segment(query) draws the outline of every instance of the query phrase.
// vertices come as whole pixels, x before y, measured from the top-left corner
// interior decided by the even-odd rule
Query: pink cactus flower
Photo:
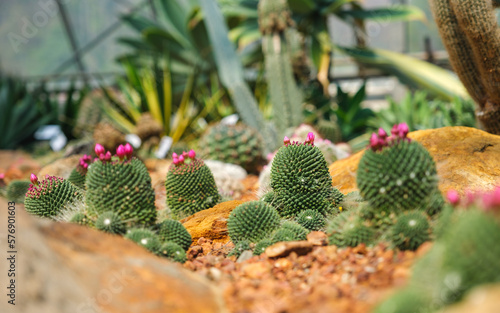
[[[446,197],[449,203],[453,205],[453,206],[457,206],[458,205],[460,201],[460,197],[457,191],[455,190],[449,190],[447,193]]]
[[[286,136],[285,136],[283,141],[285,146],[289,145],[290,143],[290,139]]]
[[[391,134],[395,137],[397,137],[399,133],[399,127],[398,125],[400,124],[396,124],[392,127],[391,132]]]
[[[486,193],[482,195],[482,203],[485,209],[489,210],[490,209],[496,208],[500,208],[500,187],[496,187],[492,192]]]
[[[110,151],[107,151],[104,158],[106,161],[110,161],[112,156]]]
[[[120,159],[121,161],[124,158],[126,154],[125,153],[125,149],[123,145],[119,145],[116,150],[116,154]]]
[[[179,160],[177,156],[177,154],[173,159],[173,161],[174,165],[178,165],[179,164]]]
[[[378,131],[378,137],[381,139],[386,139],[388,135],[387,135],[386,131],[382,128],[379,128]]]
[[[100,155],[105,153],[105,149],[102,145],[101,146],[98,142],[95,146],[94,150],[97,156],[101,156]]]
[[[178,158],[178,157],[177,153],[174,152],[173,151],[172,156],[174,159]]]
[[[192,149],[188,152],[188,156],[190,159],[194,159],[196,156],[196,154],[194,150]]]
[[[183,164],[185,160],[184,156],[182,155],[181,154],[178,158],[179,164]]]
[[[376,133],[372,133],[372,134],[369,141],[370,148],[375,151],[379,149],[379,139]]]
[[[398,134],[401,138],[405,138],[407,135],[409,131],[409,128],[407,124],[406,123],[402,123],[398,125]]]
[[[30,182],[31,180],[32,184],[37,186],[39,184],[37,176],[33,173],[31,173],[30,178]]]
[[[126,157],[126,158],[131,159],[133,154],[133,147],[129,144],[131,143],[126,143],[124,146],[124,150]]]
[[[306,143],[309,143],[314,144],[314,140],[315,138],[314,133],[310,132],[307,135]]]
[[[0,173],[0,180],[3,180],[5,178],[5,174],[4,173]]]

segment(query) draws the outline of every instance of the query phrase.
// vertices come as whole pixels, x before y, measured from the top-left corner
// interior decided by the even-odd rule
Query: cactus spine
[[[472,0],[430,0],[432,10],[442,38],[449,54],[450,62],[471,96],[478,105],[476,115],[489,133],[500,134],[500,95],[498,91],[500,82],[500,30],[497,24],[494,7],[498,6],[498,1]]]
[[[262,45],[265,61],[265,66],[271,101],[273,105],[273,117],[278,130],[278,135],[283,135],[287,128],[298,126],[302,120],[302,94],[298,88],[293,75],[293,71],[290,53],[290,45],[287,38],[293,34],[293,22],[289,8],[286,0],[261,0],[258,5],[259,19],[259,27],[263,36]]]

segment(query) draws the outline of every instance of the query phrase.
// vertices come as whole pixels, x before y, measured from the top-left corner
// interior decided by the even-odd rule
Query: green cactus
[[[158,236],[161,242],[173,242],[181,246],[186,252],[190,246],[192,242],[192,237],[184,226],[178,221],[174,220],[166,219],[160,223],[155,225],[155,229]]]
[[[160,248],[158,252],[160,256],[163,256],[175,262],[181,263],[185,263],[187,259],[186,253],[184,249],[178,244],[174,242],[166,241],[168,242],[163,243]]]
[[[255,246],[253,253],[255,255],[260,255],[265,252],[266,248],[272,245],[273,243],[274,242],[270,239],[266,238],[257,243]]]
[[[96,229],[106,232],[114,234],[124,234],[126,231],[126,226],[124,222],[123,222],[118,214],[112,211],[108,211],[99,215],[96,220],[95,225]]]
[[[291,231],[295,234],[295,240],[305,240],[307,239],[307,235],[310,231],[302,226],[296,222],[292,221],[284,221],[281,226],[280,229],[287,229]]]
[[[389,312],[394,313],[431,313],[435,311],[430,308],[429,302],[429,298],[420,289],[414,288],[406,288],[397,292],[392,296],[388,299],[380,304],[374,311],[374,313],[385,313]]]
[[[320,150],[311,143],[289,143],[279,149],[273,160],[271,170],[271,186],[275,194],[275,206],[282,217],[293,218],[302,211],[309,209],[315,210],[325,215],[329,212],[331,203],[334,202],[335,193],[333,187],[327,164]]]
[[[12,180],[14,181],[10,182],[6,189],[6,196],[9,201],[13,201],[17,203],[24,203],[25,199],[25,196],[27,192],[30,187],[31,182],[27,180]]]
[[[236,164],[241,166],[247,171],[251,173],[257,173],[261,165],[265,164],[265,160],[263,152],[263,148],[264,142],[260,134],[252,128],[241,123],[234,125],[227,125],[219,123],[207,129],[200,140],[200,147],[202,147],[202,153],[206,159],[218,160],[227,163]]]
[[[370,206],[371,205],[363,204],[359,208],[358,213],[360,217],[364,220],[369,222],[372,227],[382,233],[387,230],[396,223],[397,219],[397,215],[394,211],[390,210],[382,209],[377,209]]]
[[[260,199],[260,200],[269,204],[272,205],[274,204],[275,195],[274,191],[271,190],[264,194]]]
[[[280,228],[275,232],[271,238],[271,242],[274,244],[280,242],[293,241],[300,240],[295,232],[289,229],[284,228]]]
[[[220,201],[221,197],[218,192],[216,184],[212,173],[208,167],[204,164],[203,160],[194,158],[190,158],[184,162],[175,162],[176,158],[174,158],[174,162],[170,167],[167,174],[165,184],[167,195],[166,202],[171,211],[174,218],[182,218],[212,207]]]
[[[334,245],[341,247],[349,246],[354,247],[362,243],[369,244],[374,240],[375,232],[368,224],[368,223],[358,216],[357,211],[347,211],[338,215],[332,219],[327,227],[327,232],[330,245]]]
[[[429,216],[434,216],[442,211],[442,210],[445,205],[445,201],[440,191],[436,188],[428,198],[426,203],[423,206],[423,207]]]
[[[426,203],[427,199],[437,188],[437,175],[435,163],[428,151],[420,144],[414,141],[400,140],[391,146],[385,147],[380,151],[375,151],[372,149],[367,149],[364,154],[359,163],[357,174],[357,184],[361,194],[370,204],[373,208],[401,211],[421,208]]]
[[[308,209],[309,210],[302,211],[297,217],[297,223],[307,229],[311,231],[317,231],[323,228],[326,224],[326,220],[324,216],[318,212],[314,210]]]
[[[280,220],[278,214],[275,209],[265,202],[259,201],[251,201],[238,205],[230,214],[227,223],[228,230],[230,238],[235,244],[242,240],[246,240],[250,242],[255,243],[259,241],[267,236],[279,227]]]
[[[83,197],[80,189],[76,187],[68,181],[58,177],[47,175],[45,180],[35,184],[31,184],[26,194],[25,202],[25,208],[29,213],[43,217],[55,218],[62,213],[65,208],[78,201],[81,201]]]
[[[250,242],[247,240],[243,240],[236,243],[234,248],[229,252],[228,256],[235,256],[238,258],[244,251],[251,250]]]
[[[273,119],[278,131],[278,136],[283,135],[286,129],[297,126],[303,121],[302,108],[302,95],[295,81],[292,64],[290,41],[291,36],[297,35],[293,28],[294,23],[286,0],[260,0],[258,5],[259,21],[259,27],[263,35],[262,40],[262,48],[264,56],[266,72],[266,78],[270,95],[270,100],[273,106]]]
[[[322,119],[317,122],[316,127],[315,127],[322,138],[329,140],[334,143],[342,142],[341,141],[342,139],[341,134],[341,130],[338,124],[338,123],[328,120]]]
[[[449,55],[449,59],[451,64],[471,96],[477,104],[476,116],[482,123],[486,131],[496,134],[500,134],[500,95],[498,91],[500,80],[500,40],[500,30],[498,26],[495,9],[499,1],[465,0],[433,0],[430,1],[435,20]]]
[[[139,166],[140,161],[135,158],[130,161],[104,162],[98,160],[90,166],[86,175],[86,203],[88,210],[90,216],[97,216],[107,211],[112,211],[118,214],[122,220],[127,221],[127,224],[134,225],[150,225],[154,224],[156,220],[155,195],[151,183],[151,179],[144,166]]]
[[[139,228],[135,228],[130,230],[125,234],[125,238],[131,240],[139,245],[144,247],[150,251],[156,254],[160,253],[161,247],[162,245],[157,235],[152,231],[147,229]]]
[[[477,209],[471,208],[459,216],[454,224],[449,225],[450,229],[448,234],[443,237],[443,241],[445,248],[442,269],[443,284],[442,285],[442,296],[446,303],[452,303],[461,299],[464,294],[475,286],[483,284],[500,282],[500,248],[497,246],[500,241],[500,224],[496,218]]]
[[[73,169],[68,178],[68,181],[72,183],[77,187],[83,189],[85,189],[85,182],[86,176],[78,171],[77,169]]]
[[[94,225],[94,223],[85,213],[81,212],[77,212],[71,216],[69,220],[70,223],[80,224],[78,225],[93,227]]]
[[[391,239],[393,244],[401,250],[416,250],[421,244],[430,239],[430,227],[426,213],[419,211],[410,211],[399,216],[396,222],[391,229]]]
[[[84,189],[85,189],[85,183],[86,175],[88,168],[88,166],[92,163],[92,159],[90,155],[84,155],[84,156],[80,158],[79,163],[75,169],[73,169],[68,178],[68,181],[72,183],[79,188]]]

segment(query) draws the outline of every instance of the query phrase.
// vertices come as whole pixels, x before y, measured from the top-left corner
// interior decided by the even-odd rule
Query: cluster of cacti
[[[68,178],[68,181],[72,183],[76,186],[82,189],[85,189],[85,183],[87,171],[89,166],[92,162],[92,159],[90,155],[84,155],[84,156],[80,158],[79,163],[75,169],[73,169]]]
[[[500,34],[495,9],[499,1],[457,0],[430,0],[431,7],[444,44],[448,50],[450,62],[469,93],[478,105],[476,116],[482,123],[486,131],[496,134],[500,134],[500,95],[498,91],[500,82]]]
[[[433,158],[422,145],[406,137],[408,132],[407,124],[398,124],[392,130],[392,136],[388,137],[383,129],[379,129],[378,135],[374,133],[370,140],[370,148],[366,150],[359,164],[357,174],[357,184],[362,196],[376,209],[397,210],[421,209],[430,195],[434,193],[437,188],[437,172]]]
[[[170,167],[167,174],[165,184],[167,197],[166,198],[167,205],[171,211],[174,218],[186,217],[195,213],[212,207],[220,201],[221,197],[219,193],[212,173],[208,167],[204,164],[203,160],[196,158],[196,154],[194,150],[179,155],[173,154],[173,163]]]
[[[83,197],[80,189],[76,187],[68,181],[58,177],[46,175],[46,179],[39,182],[35,174],[31,174],[31,183],[25,197],[25,208],[29,213],[43,217],[56,218],[66,208],[74,202],[81,201]]]
[[[407,288],[381,304],[376,312],[385,312],[384,308],[391,307],[393,312],[434,312],[461,299],[468,291],[479,285],[500,282],[500,265],[498,261],[500,257],[500,249],[496,248],[500,238],[500,186],[493,191],[483,194],[469,194],[465,202],[466,209],[459,207],[460,202],[457,192],[449,193],[448,199],[456,208],[445,210],[443,216],[446,228],[442,227],[439,236],[429,252],[415,264],[411,280]],[[410,310],[403,298],[408,299],[406,295],[413,295],[421,311]]]
[[[262,201],[250,201],[239,205],[230,213],[227,224],[229,235],[233,243],[237,244],[239,242],[244,240],[255,243],[269,236],[273,231],[279,227],[280,223],[280,219],[278,214],[272,206]]]
[[[266,248],[272,245],[273,243],[274,242],[270,239],[267,238],[263,239],[257,243],[256,244],[254,248],[253,254],[255,255],[259,255],[265,252]]]
[[[13,201],[17,203],[24,203],[25,199],[25,195],[28,190],[30,187],[30,181],[26,180],[13,180],[7,185],[5,195],[8,200]]]
[[[282,217],[286,217],[293,218],[303,211],[309,209],[315,210],[325,215],[331,211],[332,204],[336,205],[336,199],[340,199],[340,195],[332,185],[331,177],[329,173],[328,166],[320,150],[314,146],[314,135],[309,133],[305,143],[291,142],[286,136],[284,140],[285,146],[281,147],[276,154],[273,160],[271,170],[271,187],[274,193],[274,199],[273,204]]]
[[[155,195],[151,183],[151,179],[144,165],[138,160],[132,159],[132,149],[130,145],[122,146],[121,144],[117,149],[117,158],[112,159],[110,151],[105,152],[104,148],[100,145],[96,145],[96,153],[100,158],[94,161],[88,168],[85,184],[86,188],[86,195],[85,199],[88,212],[90,216],[97,216],[107,211],[112,211],[118,214],[122,220],[127,222],[128,225],[150,225],[154,224],[156,220]]]
[[[239,165],[249,172],[254,173],[258,172],[259,168],[264,162],[263,146],[264,142],[259,133],[252,128],[241,123],[234,125],[228,125],[220,123],[216,125],[208,128],[200,140],[200,147],[202,147],[202,155],[207,159],[211,159],[233,164]]]
[[[296,222],[292,221],[284,221],[281,225],[279,230],[281,229],[285,229],[291,231],[294,235],[294,240],[305,240],[307,239],[307,235],[310,231],[302,226]]]
[[[303,121],[302,106],[302,95],[295,81],[290,53],[290,37],[299,35],[293,29],[294,23],[286,0],[261,0],[258,5],[259,21],[259,27],[263,36],[262,43],[266,72],[266,78],[271,102],[273,106],[273,119],[278,131],[278,135],[283,135],[288,128],[297,126]]]
[[[369,146],[359,163],[357,175],[357,183],[361,194],[366,203],[357,203],[346,212],[342,212],[331,220],[327,228],[330,244],[342,246],[354,246],[361,243],[372,244],[382,240],[389,241],[393,247],[403,250],[416,250],[422,243],[432,239],[431,218],[438,219],[437,213],[441,212],[444,201],[437,187],[437,177],[435,163],[427,150],[418,143],[407,138],[408,128],[406,124],[399,124],[393,126],[391,137],[382,129],[372,135]],[[354,204],[348,198],[343,204]]]

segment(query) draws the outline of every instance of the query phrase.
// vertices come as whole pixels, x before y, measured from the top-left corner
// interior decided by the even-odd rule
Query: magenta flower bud
[[[101,156],[100,155],[105,153],[105,150],[103,146],[97,143],[94,150],[97,156]]]
[[[191,149],[188,154],[188,156],[190,159],[194,159],[196,156],[196,154],[194,150],[192,149]]]
[[[286,136],[285,136],[283,141],[284,143],[284,145],[289,145],[290,143],[290,139]]]
[[[107,151],[104,157],[104,158],[106,161],[110,161],[112,156],[111,157],[111,152],[109,151]]]
[[[173,151],[172,156],[174,159],[178,158],[178,157],[177,153],[174,152]]]
[[[308,142],[312,144],[314,143],[315,136],[314,135],[312,132],[309,132],[307,135],[306,143],[307,142]]]
[[[460,197],[457,191],[455,190],[449,190],[446,195],[446,197],[449,203],[453,205],[453,206],[457,206],[458,205],[460,201]]]
[[[37,185],[39,184],[37,176],[33,173],[31,173],[30,177],[30,181],[31,181],[33,185]]]
[[[183,150],[182,155],[184,158],[184,159],[188,157],[188,153],[184,151]]]
[[[374,149],[372,150],[377,150],[378,148],[379,143],[379,139],[377,135],[378,134],[373,133],[372,134],[369,141],[370,148]]]
[[[398,131],[399,135],[401,138],[405,138],[409,131],[409,128],[407,124],[406,123],[402,123],[398,125]]]
[[[125,153],[125,149],[123,145],[119,145],[116,150],[116,155],[121,159],[123,159],[124,158],[126,154]]]
[[[124,147],[124,151],[127,158],[131,158],[133,153],[133,147],[129,144],[131,143],[126,143]]]
[[[383,128],[379,128],[378,131],[378,135],[381,139],[385,139],[387,138],[387,134],[385,130]]]
[[[173,156],[173,161],[174,165],[178,165],[179,163],[179,161],[177,155],[174,157]]]
[[[0,180],[3,180],[5,178],[5,174],[4,173],[0,173]]]
[[[185,159],[183,155],[180,155],[178,158],[179,163],[182,164],[184,163]]]
[[[399,131],[399,126],[400,125],[396,124],[392,127],[391,132],[391,134],[396,137],[397,135],[398,137]]]
[[[105,157],[105,155],[106,154],[102,153],[99,155],[99,159],[102,161],[104,161]]]
[[[88,169],[89,164],[85,163],[81,166],[85,169]]]

